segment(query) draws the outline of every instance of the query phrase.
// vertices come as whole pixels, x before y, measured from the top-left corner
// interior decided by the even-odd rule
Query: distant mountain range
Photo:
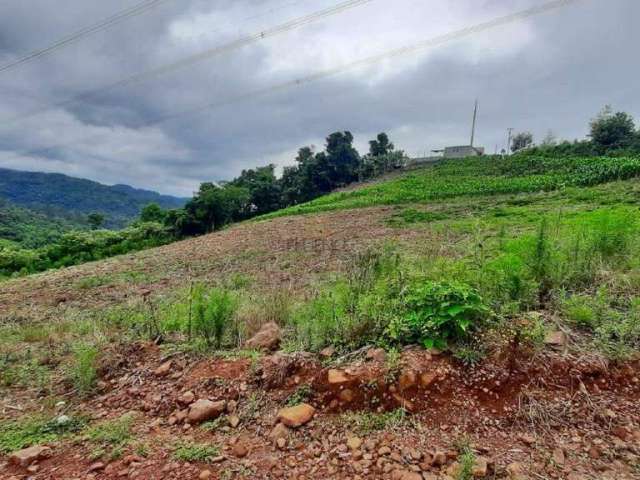
[[[156,192],[134,188],[127,185],[119,185],[109,186],[85,179],[71,177],[62,174],[20,171],[0,168],[0,198],[16,206],[31,210],[52,219],[62,219],[75,224],[82,223],[89,213],[102,213],[106,219],[105,225],[109,228],[120,228],[136,218],[144,206],[153,202],[164,208],[177,208],[183,206],[187,199],[160,194]]]

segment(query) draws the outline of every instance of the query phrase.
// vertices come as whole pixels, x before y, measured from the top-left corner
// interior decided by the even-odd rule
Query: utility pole
[[[511,155],[510,150],[512,135],[512,133],[514,129],[515,128],[511,127],[509,128],[508,129],[508,134],[507,151],[507,155]]]
[[[472,128],[470,146],[473,147],[474,143],[475,132],[477,116],[478,106],[478,101],[476,98],[475,104],[473,117]]]

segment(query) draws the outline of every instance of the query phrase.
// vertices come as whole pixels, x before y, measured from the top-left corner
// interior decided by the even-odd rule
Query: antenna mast
[[[472,128],[470,146],[473,147],[474,143],[475,132],[477,115],[478,107],[478,101],[476,98],[475,104],[473,117]]]

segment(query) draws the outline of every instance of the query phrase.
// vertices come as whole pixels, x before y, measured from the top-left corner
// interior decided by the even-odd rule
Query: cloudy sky
[[[369,139],[386,130],[397,145],[414,157],[444,146],[468,143],[474,98],[480,101],[477,142],[490,152],[505,147],[507,127],[531,131],[539,141],[551,129],[558,138],[584,138],[589,120],[607,103],[640,119],[640,63],[636,60],[640,43],[640,0],[577,0],[568,6],[399,56],[345,70],[336,75],[313,77],[317,72],[325,72],[392,49],[417,43],[544,3],[549,0],[369,0],[280,33],[276,27],[346,2],[341,0],[163,0],[148,11],[18,67],[0,71],[0,166],[17,169],[58,172],[111,184],[122,183],[183,196],[190,195],[202,181],[230,179],[245,168],[272,163],[282,166],[293,163],[297,148],[306,145],[321,147],[328,132],[350,129],[363,153]],[[23,0],[3,2],[0,20],[0,67],[74,32],[138,4],[141,0],[64,0]],[[158,69],[212,50],[205,60],[186,63],[161,74]],[[154,72],[114,89],[104,87],[148,71]],[[252,42],[237,41],[267,31]]]

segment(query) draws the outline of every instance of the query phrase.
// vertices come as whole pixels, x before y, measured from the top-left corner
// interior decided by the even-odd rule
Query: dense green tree
[[[248,190],[250,195],[250,214],[258,215],[280,209],[281,187],[275,175],[275,165],[271,164],[264,167],[259,167],[255,169],[243,170],[240,176],[231,182],[232,185],[244,188]]]
[[[628,114],[624,112],[618,112],[614,113],[610,106],[606,106],[590,124],[590,131],[589,135],[599,153],[604,153],[611,150],[627,148],[633,145],[635,138],[636,132],[633,118]]]
[[[185,209],[190,217],[185,222],[193,232],[188,233],[207,233],[221,228],[232,221],[245,218],[250,210],[250,193],[248,189],[230,184],[218,185],[208,182],[202,184],[193,199],[188,202]]]
[[[376,139],[369,142],[370,147],[369,151],[369,155],[373,157],[377,157],[386,155],[390,153],[395,150],[394,144],[390,142],[387,134],[383,132],[378,134]]]
[[[104,224],[105,220],[105,216],[99,213],[92,213],[87,216],[87,221],[89,225],[92,230],[96,230],[98,229]]]
[[[317,159],[318,168],[322,170],[326,167],[329,180],[337,187],[346,185],[358,179],[358,171],[360,163],[360,156],[357,151],[353,146],[354,136],[348,131],[343,132],[335,132],[329,135],[326,140],[326,159]],[[315,157],[319,157],[323,154],[319,154]],[[320,173],[326,173],[321,171]]]
[[[403,166],[405,162],[404,152],[395,150],[394,144],[390,142],[387,134],[383,132],[377,135],[376,139],[369,142],[370,148],[368,154],[363,157],[360,162],[359,175],[359,180],[364,180],[382,175]]]
[[[512,140],[511,148],[512,152],[516,152],[528,147],[533,144],[533,135],[529,132],[520,132],[515,135]]]
[[[167,211],[163,209],[156,203],[150,203],[143,208],[140,215],[140,220],[143,222],[153,222],[164,223],[165,219],[167,215]]]

